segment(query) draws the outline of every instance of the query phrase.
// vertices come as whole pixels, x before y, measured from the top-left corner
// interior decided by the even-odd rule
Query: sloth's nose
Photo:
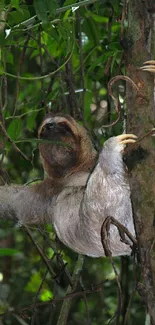
[[[45,126],[46,130],[50,130],[56,127],[56,123],[54,122],[49,122],[51,123],[47,123]]]

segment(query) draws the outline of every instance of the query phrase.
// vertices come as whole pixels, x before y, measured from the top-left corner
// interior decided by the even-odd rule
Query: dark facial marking
[[[73,134],[71,128],[64,122],[60,122],[59,124],[58,122],[58,127],[60,130],[61,131],[64,133],[68,133],[67,132],[71,134]]]
[[[59,137],[66,135],[74,135],[70,127],[64,122],[56,123],[55,121],[51,121],[53,122],[46,123],[43,127],[41,131],[40,137],[43,138],[50,139],[56,137],[60,138]]]

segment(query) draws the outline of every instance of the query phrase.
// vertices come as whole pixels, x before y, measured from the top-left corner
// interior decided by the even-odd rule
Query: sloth
[[[123,134],[118,136],[112,137],[106,141],[99,155],[94,148],[86,129],[75,121],[71,116],[59,114],[55,115],[49,113],[43,120],[38,132],[38,136],[40,140],[39,149],[41,159],[45,173],[45,180],[40,183],[27,186],[6,185],[0,187],[0,216],[1,218],[18,220],[20,224],[24,225],[48,223],[52,224],[60,241],[73,250],[78,253],[94,257],[106,256],[101,240],[101,227],[108,216],[112,217],[126,227],[131,234],[135,236],[128,176],[126,167],[123,161],[123,152],[126,144],[134,143],[137,137],[132,134]],[[108,235],[111,254],[115,256],[131,254],[131,246],[121,240],[119,231],[115,225],[110,225]]]

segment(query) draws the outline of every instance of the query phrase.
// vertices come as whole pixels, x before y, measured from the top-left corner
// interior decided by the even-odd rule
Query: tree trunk
[[[129,85],[127,85],[127,129],[128,133],[132,133],[141,136],[151,130],[155,124],[155,109],[154,86],[154,76],[148,72],[143,72],[139,69],[145,61],[155,58],[155,5],[154,0],[147,0],[143,1],[139,0],[129,0],[129,14],[128,18],[129,22],[128,39],[131,46],[128,51],[126,60],[127,74],[136,84],[139,89],[139,94]],[[155,324],[155,138],[149,137],[144,140],[141,144],[143,151],[145,159],[140,160],[132,170],[131,175],[131,186],[133,207],[135,224],[139,248],[143,279],[142,290],[142,295],[145,300],[151,320],[151,324]]]

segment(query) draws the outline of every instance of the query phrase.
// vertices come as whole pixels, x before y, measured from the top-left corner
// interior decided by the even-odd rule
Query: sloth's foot
[[[140,69],[143,71],[152,72],[150,73],[155,73],[155,60],[150,60],[145,62],[144,62],[142,67]]]

